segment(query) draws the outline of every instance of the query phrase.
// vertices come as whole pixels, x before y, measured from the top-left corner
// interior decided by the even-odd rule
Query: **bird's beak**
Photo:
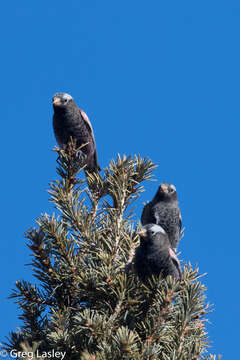
[[[167,195],[168,193],[168,187],[166,185],[162,184],[161,187],[162,192],[166,193]]]
[[[55,97],[54,96],[53,101],[54,106],[59,106],[61,103],[61,99],[59,97]]]
[[[147,231],[145,229],[141,229],[138,233],[138,235],[141,237],[145,237],[143,238],[147,237]]]

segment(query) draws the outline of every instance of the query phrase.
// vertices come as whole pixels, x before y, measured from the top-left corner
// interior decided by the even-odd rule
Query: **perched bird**
[[[82,145],[88,143],[81,150],[85,156],[87,165],[85,169],[90,172],[94,172],[98,170],[101,170],[98,164],[95,139],[92,126],[88,117],[83,110],[78,107],[75,102],[71,95],[64,93],[56,93],[52,98],[54,112],[53,119],[53,127],[55,136],[58,144],[64,150],[69,143],[71,136],[73,140],[76,140],[76,147],[80,147]]]
[[[152,200],[144,206],[143,211],[141,217],[141,221],[143,225],[147,224],[152,223],[159,225],[165,230],[168,235],[169,239],[172,249],[176,252],[178,244],[182,226],[181,215],[180,210],[178,204],[178,199],[176,189],[174,185],[165,182],[160,185],[157,192]]]
[[[153,275],[157,276],[161,273],[163,277],[170,275],[174,276],[176,280],[181,278],[181,269],[179,261],[175,253],[171,248],[168,236],[162,227],[155,224],[148,224],[143,227],[141,232],[139,233],[140,237],[140,246],[136,250],[134,260],[134,269],[140,280],[144,282]]]

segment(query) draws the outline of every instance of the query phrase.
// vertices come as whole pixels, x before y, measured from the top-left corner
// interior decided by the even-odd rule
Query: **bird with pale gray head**
[[[58,144],[62,149],[66,149],[67,146],[71,139],[71,138],[76,141],[76,147],[78,148],[82,145],[87,144],[80,150],[84,155],[86,159],[86,170],[90,172],[94,172],[101,170],[98,164],[96,146],[93,129],[90,121],[86,113],[77,106],[72,96],[66,93],[56,93],[53,97],[52,101],[53,105],[54,112],[53,119],[53,127],[55,136]]]
[[[148,224],[142,227],[142,231],[139,232],[140,238],[140,246],[136,249],[134,259],[134,270],[139,279],[144,282],[153,275],[158,276],[161,274],[164,278],[171,274],[176,280],[181,279],[181,269],[179,261],[174,251],[172,250],[167,233],[165,231],[161,226],[154,224]]]
[[[169,239],[172,248],[176,253],[178,242],[179,244],[182,222],[181,213],[178,204],[178,198],[175,185],[164,182],[159,187],[157,192],[152,200],[144,206],[141,217],[141,221],[143,225],[147,224],[152,223],[156,224],[160,226],[165,230],[168,235]]]

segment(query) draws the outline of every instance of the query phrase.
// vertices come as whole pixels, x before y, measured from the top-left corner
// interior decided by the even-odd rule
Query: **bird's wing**
[[[87,115],[83,110],[79,109],[81,115],[84,121],[87,126],[92,137],[94,140],[94,134],[92,126],[90,121]]]
[[[93,165],[100,171],[101,169],[99,165],[98,164],[97,153],[96,149],[96,145],[94,135],[93,129],[90,121],[87,115],[83,110],[79,109],[81,115],[85,123],[86,124],[91,136],[92,136],[93,141],[94,145],[94,152],[93,159],[94,163]]]
[[[176,267],[179,274],[179,277],[181,280],[182,276],[180,263],[175,252],[170,248],[169,247],[169,252],[170,258],[171,258],[173,262]]]
[[[182,226],[182,218],[180,210],[179,211],[179,232],[181,232]]]

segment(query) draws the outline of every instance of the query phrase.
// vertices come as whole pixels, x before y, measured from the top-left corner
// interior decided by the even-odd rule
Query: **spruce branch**
[[[212,310],[206,299],[206,288],[202,283],[198,270],[189,264],[184,267],[181,281],[176,281],[170,276],[165,279],[161,277],[153,277],[145,284],[141,283],[135,275],[133,269],[133,255],[139,241],[138,230],[140,225],[134,226],[134,202],[141,194],[143,190],[142,181],[152,180],[152,172],[155,166],[152,162],[139,156],[129,157],[118,155],[103,172],[102,176],[98,173],[86,173],[86,180],[81,180],[76,177],[84,168],[84,159],[78,156],[76,149],[72,145],[64,150],[58,150],[58,171],[59,179],[51,184],[50,192],[51,200],[58,212],[58,215],[43,214],[37,221],[38,228],[28,230],[26,236],[32,256],[31,266],[38,281],[38,286],[24,281],[18,281],[10,297],[15,299],[20,309],[21,329],[10,334],[7,346],[8,350],[15,348],[21,351],[25,349],[48,351],[53,349],[66,352],[66,358],[70,360],[120,360],[139,360],[152,359],[170,360],[221,359],[208,353],[209,341],[205,326],[207,314]]]

